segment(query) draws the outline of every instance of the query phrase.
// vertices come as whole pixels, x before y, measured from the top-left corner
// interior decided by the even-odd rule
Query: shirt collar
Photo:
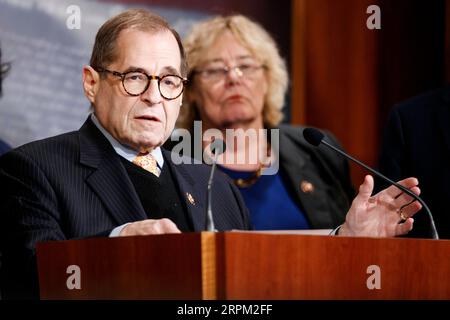
[[[95,126],[98,128],[111,144],[114,149],[116,153],[123,157],[129,161],[132,162],[139,152],[133,149],[118,142],[100,123],[93,112],[91,115],[91,119]],[[150,152],[157,162],[159,168],[162,169],[164,162],[164,157],[163,159],[161,148],[157,147]]]

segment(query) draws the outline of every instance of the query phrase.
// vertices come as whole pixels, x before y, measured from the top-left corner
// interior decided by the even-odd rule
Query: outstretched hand
[[[347,214],[345,222],[340,229],[339,235],[350,236],[377,237],[392,237],[406,234],[412,229],[414,220],[412,216],[422,208],[421,204],[410,196],[406,194],[393,185],[371,197],[374,185],[373,176],[367,175],[359,189],[358,194],[353,201],[352,205]],[[403,186],[411,190],[414,194],[419,195],[418,180],[415,178],[408,178],[398,182]]]

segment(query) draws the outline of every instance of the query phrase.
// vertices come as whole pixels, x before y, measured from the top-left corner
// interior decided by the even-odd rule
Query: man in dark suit
[[[422,192],[421,197],[427,204],[433,214],[437,230],[441,238],[450,239],[450,211],[447,201],[450,195],[450,143],[450,87],[446,87],[413,98],[397,106],[392,110],[384,132],[384,141],[380,159],[380,171],[393,180],[413,175],[419,179]],[[413,237],[430,237],[430,225],[428,216],[423,212],[416,216],[415,226],[409,235]]]
[[[95,111],[78,131],[27,144],[8,153],[0,159],[1,228],[0,232],[3,261],[1,282],[4,298],[33,298],[39,296],[34,251],[38,241],[61,240],[94,236],[125,236],[205,230],[206,189],[210,168],[204,165],[173,164],[170,153],[159,148],[173,129],[180,107],[186,69],[184,51],[177,33],[160,17],[143,10],[130,10],[106,22],[98,32],[90,63],[83,70],[83,84],[85,93]],[[213,198],[215,225],[217,230],[250,229],[247,210],[236,187],[222,174],[218,173],[215,178]]]
[[[96,37],[90,65],[83,68],[83,83],[84,91],[94,110],[80,130],[28,144],[9,152],[0,158],[0,242],[4,257],[1,275],[1,284],[5,298],[36,298],[38,291],[35,246],[39,241],[62,240],[95,236],[124,236],[206,230],[205,210],[207,180],[210,170],[206,165],[175,164],[170,153],[160,148],[173,130],[180,107],[187,69],[184,50],[178,35],[162,18],[144,10],[129,10],[107,21],[100,29]],[[415,202],[402,211],[405,222],[399,224],[400,216],[396,210],[411,200],[391,187],[372,198],[373,180],[367,176],[341,230],[344,235],[390,236],[408,232],[412,226],[411,216],[421,207]],[[219,230],[250,229],[248,213],[238,190],[224,174],[217,173],[214,184],[213,202],[215,227]],[[416,179],[408,179],[401,183],[417,193]]]

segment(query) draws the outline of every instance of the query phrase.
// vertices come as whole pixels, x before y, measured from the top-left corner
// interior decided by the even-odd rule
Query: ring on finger
[[[399,215],[402,221],[406,221],[408,218],[408,217],[402,210],[401,208],[400,210],[398,210]]]

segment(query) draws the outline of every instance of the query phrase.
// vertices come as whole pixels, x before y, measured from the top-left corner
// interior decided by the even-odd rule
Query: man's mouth
[[[160,119],[155,116],[149,115],[145,115],[137,117],[136,118],[136,119],[141,120],[153,121],[157,122],[161,122]]]

